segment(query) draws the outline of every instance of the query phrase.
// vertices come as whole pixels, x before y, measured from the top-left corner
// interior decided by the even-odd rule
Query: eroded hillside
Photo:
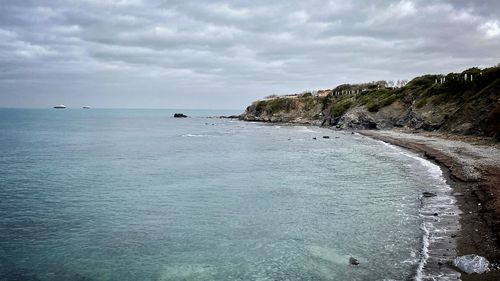
[[[265,99],[252,103],[241,116],[242,120],[253,121],[301,123],[357,129],[388,129],[398,127],[403,127],[416,130],[443,131],[458,134],[480,135],[500,137],[500,66],[484,69],[472,68],[460,73],[451,73],[447,75],[427,75],[415,78],[402,87],[387,87],[382,83],[372,83],[352,85],[342,85],[330,90],[320,91],[318,96],[310,93]]]

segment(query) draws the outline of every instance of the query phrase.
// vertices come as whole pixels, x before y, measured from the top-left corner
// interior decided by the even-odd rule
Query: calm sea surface
[[[0,109],[0,280],[291,280],[404,280],[413,276],[419,261],[423,235],[418,196],[436,180],[426,165],[396,149],[361,136],[312,127],[271,125],[201,117],[239,112],[182,111],[193,118],[173,119],[171,110]],[[359,266],[348,265],[351,256],[361,261]]]

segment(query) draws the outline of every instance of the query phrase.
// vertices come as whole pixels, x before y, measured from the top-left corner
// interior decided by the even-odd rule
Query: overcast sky
[[[491,66],[500,62],[500,0],[408,0],[396,1],[374,0],[305,1],[299,0],[210,1],[110,0],[0,0],[0,107],[46,107],[61,103],[73,108],[88,105],[95,107],[182,108],[243,109],[252,101],[270,94],[283,94],[315,89],[331,88],[342,83],[353,83],[384,79],[388,80],[407,79],[426,73],[444,73],[461,70],[473,66]]]

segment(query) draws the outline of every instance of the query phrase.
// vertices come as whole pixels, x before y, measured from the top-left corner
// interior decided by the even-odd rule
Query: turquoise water
[[[405,280],[413,276],[420,260],[422,235],[418,196],[435,180],[419,161],[381,143],[361,136],[312,127],[270,125],[200,117],[173,119],[171,110],[84,110],[0,109],[0,280],[385,280]],[[240,112],[190,112],[191,116],[236,114]],[[351,255],[362,263],[357,267],[348,264]]]

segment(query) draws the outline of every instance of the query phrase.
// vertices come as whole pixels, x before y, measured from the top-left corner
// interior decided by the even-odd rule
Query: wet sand
[[[433,161],[441,166],[448,183],[453,189],[453,195],[461,211],[459,226],[453,216],[441,216],[435,221],[442,225],[447,224],[447,239],[441,239],[429,247],[429,258],[423,272],[450,272],[451,268],[448,264],[456,255],[476,254],[487,258],[490,262],[498,264],[500,260],[500,145],[483,138],[463,137],[442,135],[434,133],[416,134],[393,131],[358,131],[363,135],[411,150]],[[478,275],[461,274],[461,279],[466,281],[473,280],[500,280],[500,270],[494,270],[486,274]],[[424,220],[430,219],[424,216]]]

